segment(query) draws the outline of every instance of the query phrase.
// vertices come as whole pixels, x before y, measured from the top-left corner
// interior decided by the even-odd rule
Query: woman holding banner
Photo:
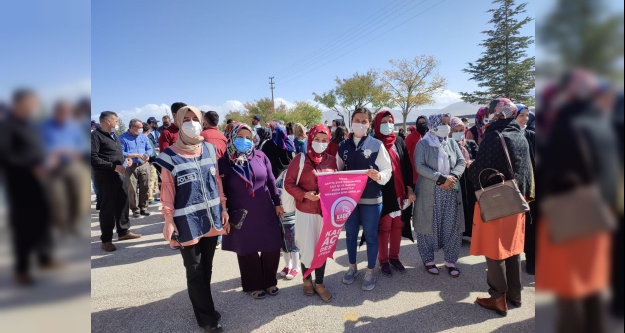
[[[239,124],[234,127],[229,140],[226,153],[218,160],[218,169],[223,182],[223,189],[231,228],[228,235],[223,236],[222,250],[236,252],[241,276],[243,292],[248,292],[254,299],[262,299],[268,295],[273,296],[278,294],[276,274],[280,260],[280,253],[283,242],[280,227],[279,217],[283,217],[284,212],[269,159],[261,151],[254,149],[252,138],[252,130],[247,124]]]
[[[391,178],[393,169],[391,159],[387,150],[381,141],[367,135],[372,121],[372,116],[369,110],[365,108],[357,108],[351,116],[353,135],[339,145],[337,156],[337,166],[339,171],[354,170],[366,170],[369,180],[357,205],[345,224],[348,257],[350,265],[343,278],[343,284],[352,284],[359,273],[356,265],[358,234],[361,224],[366,241],[368,263],[362,287],[366,291],[374,290],[376,283],[376,278],[373,273],[376,263],[378,251],[378,228],[382,211],[382,205],[383,199],[382,188]]]
[[[294,197],[296,202],[295,225],[295,237],[297,246],[300,250],[302,274],[304,274],[311,265],[323,226],[319,190],[316,173],[321,172],[337,172],[336,158],[326,152],[331,135],[330,130],[325,126],[320,124],[312,127],[308,134],[307,153],[298,155],[289,166],[285,180],[285,190]],[[325,271],[325,263],[320,267],[315,269],[315,282],[313,287],[312,274],[304,278],[304,292],[308,297],[317,293],[323,301],[328,302],[332,299],[332,295],[325,287],[323,283]],[[305,158],[304,164],[300,172],[300,158]],[[307,176],[298,179],[299,174]]]
[[[402,218],[402,209],[414,202],[416,198],[412,186],[412,165],[409,154],[403,139],[394,134],[394,116],[389,110],[382,110],[375,116],[375,138],[381,141],[389,154],[392,164],[393,175],[387,184],[382,187],[383,198],[382,217],[379,223],[378,238],[379,245],[378,254],[381,273],[386,276],[392,276],[391,267],[400,273],[405,273],[406,269],[400,261],[399,256],[403,225]]]

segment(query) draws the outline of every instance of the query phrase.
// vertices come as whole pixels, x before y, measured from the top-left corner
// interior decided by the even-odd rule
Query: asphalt
[[[374,291],[364,292],[359,288],[364,274],[359,275],[353,285],[344,285],[340,280],[348,264],[343,232],[333,259],[327,262],[325,285],[335,296],[328,305],[315,296],[304,296],[300,276],[293,281],[279,280],[280,295],[257,301],[242,292],[236,254],[218,249],[213,264],[212,291],[217,310],[222,314],[221,322],[226,332],[443,332],[533,332],[535,311],[534,277],[523,273],[523,307],[509,310],[507,317],[501,317],[474,304],[475,297],[487,295],[486,268],[484,257],[469,256],[469,243],[463,243],[458,265],[462,276],[454,279],[444,271],[442,252],[437,253],[436,259],[442,274],[434,277],[426,272],[418,255],[417,245],[407,240],[402,241],[401,258],[407,269],[406,274],[394,274],[390,279],[377,273],[378,283]],[[197,326],[187,292],[184,268],[179,252],[172,250],[162,238],[163,219],[158,206],[150,206],[151,216],[131,220],[133,232],[143,234],[140,239],[115,242],[118,251],[107,254],[100,249],[98,216],[92,208],[91,234],[91,332],[204,332]],[[358,253],[359,269],[366,267],[364,247]]]

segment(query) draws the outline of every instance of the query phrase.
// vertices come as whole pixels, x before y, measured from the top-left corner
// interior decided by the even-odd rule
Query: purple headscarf
[[[295,151],[294,143],[289,139],[286,133],[286,128],[282,125],[278,124],[274,122],[276,125],[273,131],[272,136],[272,140],[277,147],[286,151],[291,152]]]

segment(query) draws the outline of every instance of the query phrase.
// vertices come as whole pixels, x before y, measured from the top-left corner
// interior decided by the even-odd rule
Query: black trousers
[[[244,292],[250,292],[264,290],[270,287],[277,285],[276,273],[280,262],[281,250],[268,252],[254,253],[244,256],[237,256],[239,266],[241,275],[242,287]]]
[[[490,288],[489,291],[490,295],[495,298],[501,298],[504,294],[510,299],[516,301],[521,301],[521,292],[522,288],[521,279],[521,264],[520,255],[516,255],[504,260],[495,260],[486,258],[487,268],[487,282]]]
[[[318,284],[323,284],[323,281],[325,273],[326,263],[324,262],[323,266],[319,267],[314,270],[315,278],[315,283]],[[301,264],[301,273],[304,274],[307,270],[308,268],[303,264]],[[306,280],[311,280],[312,278],[312,274],[310,274]]]
[[[48,198],[45,193],[45,189],[42,183],[36,178],[32,172],[18,168],[8,168],[5,175],[9,197],[9,218],[12,231],[14,258],[15,256],[15,273],[20,274],[25,274],[29,272],[31,254],[36,253],[40,264],[45,264],[50,262],[52,255],[52,243],[50,209]]]
[[[537,220],[536,211],[537,213],[536,201],[534,201],[529,203],[530,208],[530,212],[526,213],[525,233],[525,237],[524,250],[526,258],[526,270],[528,274],[535,274],[536,250],[536,224]]]
[[[127,189],[127,185],[123,177],[116,173],[94,172],[94,179],[95,185],[98,189],[101,209],[99,214],[101,234],[101,242],[111,242],[114,228],[116,228],[119,236],[127,234],[130,226],[129,217],[129,205]]]
[[[212,275],[212,267],[217,241],[217,237],[205,237],[200,239],[198,243],[194,245],[184,247],[181,252],[186,272],[187,284],[188,292],[197,322],[200,327],[204,327],[208,325],[214,326],[220,319],[220,315],[215,309],[210,286]]]
[[[556,332],[561,333],[600,333],[605,331],[603,320],[602,301],[600,293],[578,300],[560,299],[557,300],[557,327]]]
[[[624,244],[625,233],[623,217],[621,215],[619,226],[613,237],[612,270],[612,302],[611,307],[612,312],[616,317],[623,318],[624,314],[624,302],[625,292],[624,288],[625,278],[623,262],[625,245]]]

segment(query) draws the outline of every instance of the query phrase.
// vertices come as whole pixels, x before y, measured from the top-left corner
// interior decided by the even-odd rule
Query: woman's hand
[[[442,190],[443,189],[448,190],[453,188],[455,186],[456,182],[456,178],[452,176],[447,176],[447,179],[445,183],[440,186]]]
[[[282,206],[277,206],[275,207],[276,213],[282,220],[284,217],[284,210]]]
[[[304,197],[304,198],[309,200],[315,202],[320,200],[320,195],[315,193],[315,192],[310,191],[312,192],[307,192]]]
[[[465,163],[465,168],[469,168],[471,165],[473,161],[471,160],[466,160]]]
[[[413,188],[408,186],[407,189],[407,198],[410,204],[414,203],[416,200],[416,196],[413,189],[411,189]]]
[[[230,228],[229,221],[229,216],[227,212],[228,211],[224,209],[225,210],[222,210],[221,216],[222,228],[227,232],[225,233],[229,233]]]
[[[174,231],[177,233],[179,233],[178,232],[177,228],[173,222],[167,222],[167,220],[164,224],[163,229],[163,236],[166,241],[172,241],[171,237]]]
[[[375,181],[379,181],[382,177],[378,170],[372,169],[368,169],[366,173],[371,179]]]

